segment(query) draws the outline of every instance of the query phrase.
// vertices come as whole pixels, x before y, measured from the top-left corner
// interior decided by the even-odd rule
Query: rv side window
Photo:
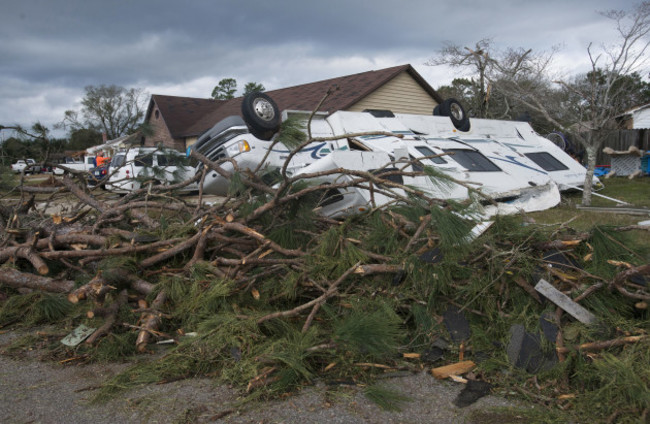
[[[529,158],[539,166],[546,171],[555,171],[568,170],[569,168],[554,157],[550,154],[546,152],[536,152],[532,153],[526,153],[525,156]]]
[[[435,156],[437,155],[434,151],[429,148],[425,146],[415,146],[416,150],[417,150],[425,156]],[[429,157],[431,158],[426,158],[435,164],[446,164],[447,162],[441,157]]]
[[[450,157],[471,172],[498,172],[502,170],[489,160],[489,159],[479,152],[473,150],[457,149],[444,149],[444,152],[451,153]]]
[[[341,192],[337,189],[327,189],[322,192],[321,198],[318,203],[318,206],[322,207],[342,201],[344,197]]]
[[[135,157],[134,161],[134,165],[137,166],[142,166],[142,167],[146,166],[151,167],[153,164],[153,157],[150,153],[146,155],[140,155]]]
[[[399,172],[397,168],[385,168],[378,170],[370,170],[369,172],[383,179],[399,184],[403,184],[403,176]]]
[[[170,165],[170,163],[169,158],[165,155],[156,155],[157,159],[157,162],[158,166],[166,166]]]

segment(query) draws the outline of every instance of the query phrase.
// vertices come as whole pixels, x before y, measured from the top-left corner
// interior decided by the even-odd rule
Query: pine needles
[[[279,397],[319,381],[345,381],[365,387],[366,396],[383,408],[397,411],[408,399],[385,384],[375,384],[385,370],[421,371],[464,358],[480,362],[473,376],[515,391],[521,388],[544,399],[546,404],[573,408],[572,421],[589,421],[589,410],[630,421],[647,409],[649,345],[646,337],[636,344],[608,346],[597,352],[583,352],[579,346],[608,339],[643,336],[650,332],[647,306],[609,285],[624,270],[643,265],[647,258],[633,246],[627,234],[603,226],[579,233],[566,225],[537,225],[524,216],[497,217],[489,230],[474,241],[467,236],[476,224],[462,205],[445,202],[408,201],[389,209],[381,208],[337,222],[314,214],[317,196],[294,199],[264,210],[273,196],[246,184],[247,174],[236,173],[231,180],[232,199],[199,211],[192,220],[183,214],[168,214],[157,220],[159,226],[145,230],[121,220],[119,237],[111,234],[104,245],[120,245],[128,254],[90,260],[93,274],[105,280],[92,300],[72,306],[62,295],[48,295],[38,291],[22,294],[7,286],[0,288],[0,326],[18,322],[28,324],[57,323],[64,335],[82,323],[97,328],[106,321],[102,315],[112,304],[117,308],[113,328],[95,344],[66,348],[55,342],[57,357],[82,358],[88,361],[108,361],[134,357],[136,341],[144,331],[153,340],[170,344],[145,343],[146,350],[157,355],[141,356],[133,367],[105,384],[98,398],[140,385],[204,375],[237,388],[244,399]],[[559,325],[566,359],[535,378],[509,363],[506,352],[511,325],[519,325],[535,336],[542,331],[542,315]],[[582,305],[600,318],[600,325],[590,327],[577,322],[534,293],[533,285],[542,277],[576,300]],[[453,340],[444,318],[450,305],[462,311],[472,332],[462,343]],[[143,259],[173,250],[191,238],[197,241],[153,267],[142,267]],[[619,283],[637,298],[648,292],[642,281]],[[141,238],[162,242],[153,248],[130,253],[141,246]],[[135,290],[125,275],[145,281],[145,289]],[[308,185],[299,182],[285,190],[292,195]],[[544,353],[557,351],[553,341],[543,341]],[[77,280],[81,288],[91,283],[90,272]],[[431,360],[426,355],[442,345],[445,350]],[[129,290],[123,304],[114,304],[122,290]],[[577,395],[569,407],[559,395]],[[27,261],[18,257],[16,267],[29,267]],[[154,329],[144,325],[153,318],[159,321]]]

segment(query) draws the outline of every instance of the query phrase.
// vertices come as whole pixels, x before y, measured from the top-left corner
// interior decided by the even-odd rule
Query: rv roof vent
[[[362,111],[365,112],[372,114],[374,117],[379,118],[394,118],[395,116],[392,111],[388,110],[372,109],[366,109]]]

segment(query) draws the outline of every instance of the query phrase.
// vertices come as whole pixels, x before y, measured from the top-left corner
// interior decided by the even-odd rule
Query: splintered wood
[[[431,374],[435,377],[439,379],[443,379],[448,378],[452,376],[459,376],[472,370],[476,365],[473,361],[462,361],[456,363],[431,369]]]

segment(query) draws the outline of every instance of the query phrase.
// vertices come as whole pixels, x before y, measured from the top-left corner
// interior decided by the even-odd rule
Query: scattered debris
[[[592,325],[598,322],[597,317],[576,303],[563,293],[558,290],[545,280],[541,278],[537,284],[536,283],[535,289],[551,301],[560,307],[576,319],[586,325]]]
[[[548,313],[544,313],[540,317],[539,321],[542,332],[546,339],[551,343],[555,343],[559,332],[559,327],[554,323],[555,317]]]
[[[524,325],[516,324],[510,327],[510,339],[507,348],[507,352],[510,363],[514,366],[525,370],[530,373],[537,373],[537,372],[550,369],[557,361],[555,350],[544,350],[540,336],[536,334],[532,334],[526,331]]]
[[[476,367],[476,364],[472,361],[464,361],[431,369],[431,372],[433,376],[439,379],[443,379],[451,377],[453,375],[458,376],[466,373],[470,371]]]
[[[468,380],[465,386],[461,391],[454,401],[453,404],[460,408],[468,406],[472,404],[482,397],[483,397],[489,394],[493,386],[490,383],[478,380]]]
[[[443,338],[437,338],[433,343],[430,347],[429,347],[422,353],[421,358],[424,362],[429,363],[433,363],[443,358],[445,354],[449,349],[449,345]]]
[[[315,213],[327,196],[336,195],[332,184],[312,185],[280,175],[271,183],[253,173],[234,170],[228,195],[216,201],[176,196],[170,187],[151,186],[117,198],[87,188],[72,177],[63,177],[60,187],[37,187],[45,201],[37,203],[24,186],[20,198],[0,204],[0,223],[4,229],[0,247],[0,328],[47,323],[60,327],[54,340],[71,333],[47,353],[58,362],[108,360],[140,355],[137,365],[102,385],[100,397],[141,384],[165,382],[197,375],[210,376],[232,385],[251,398],[285,396],[318,379],[339,384],[367,385],[386,374],[431,369],[431,375],[467,384],[455,403],[462,408],[489,391],[492,385],[516,384],[547,405],[582,402],[583,395],[558,403],[557,393],[595,392],[615,380],[618,399],[631,399],[618,375],[638,375],[629,389],[641,393],[649,381],[638,368],[647,364],[647,330],[650,266],[645,251],[636,254],[626,243],[624,237],[648,231],[643,225],[575,232],[568,224],[540,225],[519,216],[496,217],[489,227],[461,212],[474,205],[408,193],[389,205],[371,207],[362,215],[337,220]],[[335,189],[363,186],[379,190],[397,182],[374,175],[355,174]],[[596,403],[608,415],[616,408],[639,417],[646,406],[613,407],[601,398]],[[66,195],[66,207],[51,216],[42,205],[55,200]],[[223,163],[205,162],[210,172],[219,172]],[[513,368],[502,374],[504,350]],[[36,344],[50,350],[41,336]],[[540,372],[554,367],[551,378]]]
[[[451,338],[454,343],[460,343],[469,339],[471,334],[470,326],[463,312],[456,307],[451,305],[445,312],[443,316],[443,322],[448,331]]]
[[[70,347],[74,347],[78,345],[82,342],[88,337],[95,332],[96,328],[91,328],[81,323],[79,326],[64,338],[60,342],[65,345]]]

